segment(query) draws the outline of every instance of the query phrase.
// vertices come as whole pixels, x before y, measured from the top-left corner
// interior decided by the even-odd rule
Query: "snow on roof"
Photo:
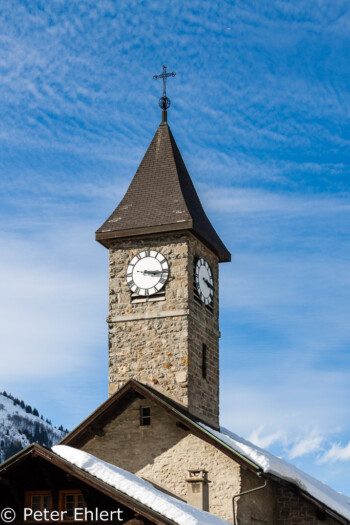
[[[58,445],[51,448],[53,452],[62,458],[87,472],[121,492],[138,501],[149,508],[180,525],[228,525],[228,522],[214,515],[196,508],[181,501],[158,490],[149,483],[130,473],[118,467],[103,461],[88,453],[65,445]]]
[[[270,453],[222,427],[220,432],[209,427],[204,424],[200,423],[200,426],[227,445],[234,451],[252,461],[266,473],[270,473],[282,479],[289,481],[345,518],[350,519],[350,498],[336,491],[320,481],[307,474],[291,464],[280,458]]]

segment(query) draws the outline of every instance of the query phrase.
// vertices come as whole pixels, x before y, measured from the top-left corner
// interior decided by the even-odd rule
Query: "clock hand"
[[[141,273],[145,275],[162,275],[160,274],[165,273],[164,271],[154,270],[156,271],[144,270],[143,271],[137,270],[138,273]]]
[[[203,280],[208,287],[213,290],[214,290],[214,287],[213,286],[207,279],[203,278]]]

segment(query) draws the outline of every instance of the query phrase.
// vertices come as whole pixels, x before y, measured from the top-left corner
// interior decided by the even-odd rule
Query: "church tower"
[[[113,394],[130,379],[152,386],[186,408],[194,415],[215,427],[219,425],[219,340],[218,263],[230,261],[230,254],[216,233],[204,211],[167,122],[165,105],[162,121],[123,199],[108,219],[96,232],[96,240],[109,249],[109,394]]]

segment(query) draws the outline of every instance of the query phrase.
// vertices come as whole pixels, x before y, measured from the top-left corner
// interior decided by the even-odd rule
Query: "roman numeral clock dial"
[[[201,300],[205,305],[209,305],[213,302],[214,285],[212,273],[209,264],[202,257],[196,262],[195,273],[195,278],[197,290]]]
[[[161,253],[154,250],[145,250],[134,256],[129,263],[127,270],[127,284],[132,292],[142,296],[149,296],[157,293],[164,287],[169,275],[169,266],[166,258]]]

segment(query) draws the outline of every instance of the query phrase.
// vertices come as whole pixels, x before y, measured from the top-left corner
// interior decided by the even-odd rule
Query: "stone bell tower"
[[[191,413],[215,427],[219,425],[219,344],[218,263],[230,261],[230,255],[206,216],[167,122],[166,109],[163,108],[163,119],[123,199],[108,219],[96,232],[96,240],[109,249],[109,393],[114,394],[129,378],[151,386],[188,409]]]

